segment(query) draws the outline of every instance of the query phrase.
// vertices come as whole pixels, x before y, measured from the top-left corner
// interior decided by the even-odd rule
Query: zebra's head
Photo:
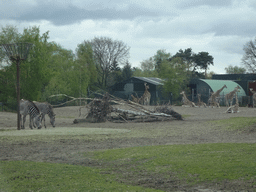
[[[40,129],[42,128],[42,122],[41,117],[41,113],[34,118],[34,122],[37,128]]]

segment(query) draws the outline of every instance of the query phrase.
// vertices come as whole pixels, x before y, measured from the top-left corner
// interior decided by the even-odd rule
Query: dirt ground
[[[233,114],[225,113],[226,107],[216,108],[189,108],[177,106],[173,106],[173,109],[184,117],[184,121],[173,120],[173,121],[142,123],[113,123],[109,122],[103,123],[85,123],[73,124],[73,120],[79,118],[79,107],[71,107],[53,108],[56,115],[56,126],[54,129],[50,124],[48,116],[46,116],[46,122],[47,128],[29,130],[28,117],[26,123],[26,129],[18,131],[16,127],[17,125],[17,115],[14,113],[0,112],[0,137],[5,139],[0,140],[1,147],[0,150],[0,160],[22,160],[61,163],[90,166],[100,166],[98,162],[92,160],[84,157],[83,152],[106,149],[122,148],[126,147],[158,145],[185,144],[210,143],[256,143],[256,132],[247,130],[243,131],[232,131],[223,129],[214,123],[214,120],[227,119],[234,117],[256,117],[256,108],[240,107],[239,113]],[[166,191],[172,191],[173,183],[163,185],[157,183],[159,180],[158,176],[151,176],[145,175],[145,177],[150,177],[150,182],[145,186],[157,188]],[[191,189],[186,189],[183,185],[182,191],[215,191],[208,189],[201,189],[197,188]],[[15,142],[8,140],[1,136],[8,136],[9,133],[14,136]],[[228,185],[226,181],[224,189],[228,190],[235,183]],[[26,139],[25,135],[35,135],[34,139]],[[51,136],[55,135],[54,139],[45,139],[48,135]],[[224,186],[224,183],[219,183],[219,189]],[[82,115],[86,113],[86,109],[82,109]],[[44,139],[36,139],[44,136],[45,135]],[[133,184],[139,184],[134,181]],[[11,131],[3,131],[5,130],[13,130]],[[152,182],[155,183],[152,187]]]

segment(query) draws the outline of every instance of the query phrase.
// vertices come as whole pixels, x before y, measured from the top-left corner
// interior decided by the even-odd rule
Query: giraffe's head
[[[182,95],[186,93],[184,92],[183,90],[180,94]]]
[[[225,86],[224,84],[224,88],[227,88],[226,84]]]
[[[144,82],[145,90],[148,90],[149,88],[149,84],[148,86],[146,82]]]

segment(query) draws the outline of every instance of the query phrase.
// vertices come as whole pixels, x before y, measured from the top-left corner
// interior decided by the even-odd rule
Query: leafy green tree
[[[165,60],[161,63],[161,67],[159,73],[159,77],[166,80],[165,81],[164,86],[163,86],[165,94],[167,94],[168,95],[171,91],[175,100],[177,98],[179,97],[180,90],[184,89],[188,82],[189,77],[187,74],[187,67],[186,63],[184,63],[183,59],[178,57],[176,57],[171,60],[172,61]]]
[[[132,70],[133,72],[133,76],[136,77],[142,77],[143,76],[143,72],[141,68],[137,67],[133,67]]]
[[[226,73],[229,74],[245,74],[246,70],[245,68],[236,66],[229,65],[229,66],[225,68]]]
[[[209,71],[211,72],[207,73],[206,79],[212,79],[212,76],[216,73],[213,71]]]
[[[59,45],[55,44],[54,43],[53,53],[49,61],[51,65],[49,67],[52,73],[51,78],[45,87],[43,93],[44,99],[52,95],[61,94],[66,94],[75,97],[79,97],[81,96],[80,81],[80,74],[82,73],[83,69],[79,68],[77,63],[73,61],[75,57],[72,51],[64,49]],[[89,81],[87,79],[86,83]],[[85,90],[88,87],[86,86]]]
[[[192,48],[188,48],[183,51],[181,48],[172,58],[169,59],[175,58],[178,57],[182,59],[185,64],[187,64],[188,68],[189,68],[193,67],[194,59],[193,57],[194,53],[192,52]]]
[[[79,61],[75,61],[74,55],[72,51],[64,49],[59,45],[54,42],[49,42],[49,31],[46,32],[41,35],[39,27],[34,27],[24,28],[23,32],[19,33],[15,27],[7,26],[0,31],[0,43],[30,42],[34,44],[27,60],[21,63],[20,70],[20,76],[21,98],[32,100],[46,100],[50,95],[62,93],[74,96],[81,96],[81,90],[79,85],[86,90],[89,80],[78,79],[83,71],[78,65]],[[10,62],[0,50],[1,74],[0,72],[1,81],[7,83],[3,88],[4,92],[0,92],[0,99],[6,101],[7,99],[12,99],[16,98],[16,68],[15,63]],[[82,85],[77,82],[82,82],[87,84]]]
[[[123,80],[126,80],[132,77],[133,75],[132,67],[131,66],[129,62],[127,60],[127,62],[123,68],[122,71],[122,76]]]
[[[166,60],[169,60],[171,56],[171,54],[166,52],[166,50],[162,49],[156,51],[158,52],[150,59],[153,59],[156,71],[159,72],[159,71],[161,67],[161,63]]]
[[[197,54],[196,54],[192,52],[192,48],[188,48],[183,51],[181,48],[172,58],[171,56],[170,60],[176,57],[180,57],[187,66],[187,70],[190,71],[191,71],[190,76],[190,78],[205,78],[207,70],[209,67],[209,65],[213,65],[213,57],[207,52],[200,52]],[[199,70],[204,70],[205,72],[205,74],[204,74]]]
[[[28,42],[35,44],[30,51],[30,55],[26,61],[21,63],[20,70],[20,78],[21,98],[33,100],[40,100],[41,93],[43,85],[48,82],[49,77],[48,68],[45,66],[49,57],[47,49],[49,44],[47,43],[48,37],[48,32],[47,32],[40,36],[40,31],[38,27],[33,27],[25,28],[22,34],[18,32],[17,28],[10,26],[1,28],[3,29],[0,32],[0,44],[5,43]],[[13,63],[1,54],[1,66],[4,70],[3,77],[8,83],[9,90],[3,94],[9,97],[16,98],[16,63]]]
[[[158,75],[157,71],[155,69],[155,60],[154,62],[153,58],[148,58],[150,59],[147,59],[143,61],[142,61],[140,66],[142,70],[142,72],[140,76],[149,77],[157,77]],[[160,62],[159,65],[160,67]]]
[[[198,54],[194,54],[193,59],[193,60],[195,63],[195,68],[198,69],[205,70],[205,77],[207,74],[207,70],[209,67],[209,66],[214,64],[213,61],[214,58],[211,55],[210,56],[208,52],[199,52]]]
[[[97,71],[95,61],[93,57],[93,52],[92,48],[90,44],[86,42],[82,42],[84,43],[79,44],[76,50],[77,62],[78,66],[80,66],[81,71],[80,75],[89,79],[88,86],[88,87],[90,90],[94,90],[96,89],[95,84],[97,81]],[[85,88],[87,88],[86,86]],[[84,92],[83,94],[85,94]]]

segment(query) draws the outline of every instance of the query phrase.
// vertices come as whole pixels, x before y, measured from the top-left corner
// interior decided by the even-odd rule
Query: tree
[[[132,77],[133,76],[133,72],[130,64],[127,60],[127,63],[125,65],[122,70],[122,76],[123,80],[126,80]]]
[[[212,79],[212,76],[216,73],[214,71],[210,71],[209,74],[208,72],[205,78],[208,79]]]
[[[82,77],[86,78],[89,80],[86,87],[82,87],[85,89],[88,87],[93,90],[95,89],[95,84],[97,80],[97,71],[95,61],[93,57],[93,51],[91,45],[88,43],[84,42],[84,43],[79,44],[76,49],[76,61],[78,66],[76,67],[80,68],[80,73],[79,75],[81,76],[80,81],[82,81]],[[81,94],[85,96],[85,92]]]
[[[111,38],[106,37],[102,37],[98,38],[96,36],[93,40],[89,41],[86,41],[91,45],[93,52],[96,66],[98,74],[98,79],[97,77],[99,87],[104,89],[108,86],[107,81],[111,71],[114,64],[117,63],[121,65],[125,64],[128,58],[130,48],[125,44],[121,41],[116,40],[112,40]]]
[[[165,81],[164,86],[163,86],[165,94],[167,94],[168,95],[171,91],[172,93],[174,98],[178,98],[180,96],[179,94],[180,90],[184,89],[188,82],[189,77],[187,69],[187,65],[184,62],[182,58],[176,57],[169,61],[165,60],[161,63],[161,67],[159,73],[159,77],[166,80]]]
[[[43,89],[43,86],[49,82],[50,73],[48,69],[48,62],[51,55],[49,47],[52,45],[48,41],[48,31],[40,35],[40,31],[39,27],[34,27],[24,28],[23,33],[18,32],[17,28],[10,26],[1,28],[3,29],[0,32],[0,43],[29,42],[35,44],[30,51],[29,56],[27,60],[21,64],[20,69],[20,82],[21,98],[33,100],[41,100],[41,93]],[[13,63],[1,54],[1,65],[4,70],[3,77],[8,84],[8,91],[3,94],[6,95],[2,97],[15,98],[16,96],[16,70],[15,63]]]
[[[245,52],[242,59],[242,62],[245,67],[248,71],[248,72],[252,73],[256,73],[256,37],[254,41],[252,41],[252,40],[246,43],[243,48],[244,52]]]
[[[225,68],[226,74],[245,74],[246,70],[245,68],[236,66],[229,65],[229,66]]]
[[[192,48],[188,48],[183,51],[181,48],[172,58],[169,59],[175,58],[178,57],[182,59],[185,64],[187,64],[188,68],[192,67],[194,62],[194,58],[193,57],[194,53],[192,52]]]
[[[159,72],[159,71],[161,67],[162,66],[160,66],[163,61],[168,60],[170,59],[171,55],[171,54],[166,52],[166,50],[162,49],[156,51],[158,52],[153,56],[154,57],[150,59],[152,60],[153,59],[156,71]]]
[[[213,61],[214,58],[210,55],[209,54],[208,52],[199,52],[198,54],[194,54],[193,56],[193,60],[195,63],[195,68],[205,70],[205,77],[207,74],[207,70],[209,67],[209,66],[214,64]]]
[[[188,48],[183,51],[181,48],[172,58],[171,56],[170,60],[174,58],[178,57],[182,58],[183,62],[187,65],[187,70],[192,72],[190,73],[191,77],[192,78],[203,78],[207,76],[206,72],[209,67],[209,65],[213,65],[213,57],[207,52],[200,52],[197,54],[196,54],[192,52],[192,48]],[[204,69],[205,73],[203,76],[203,73],[199,71]]]

